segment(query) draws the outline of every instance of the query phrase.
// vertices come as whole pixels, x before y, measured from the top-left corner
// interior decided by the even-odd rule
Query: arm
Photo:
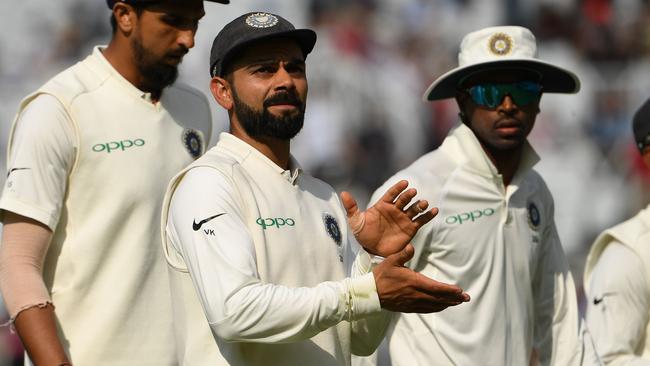
[[[0,248],[0,287],[16,329],[23,343],[33,362],[37,365],[60,365],[69,362],[58,337],[55,320],[54,309],[42,278],[42,266],[52,234],[46,226],[33,220],[5,211],[2,239],[3,244]]]
[[[596,350],[607,365],[643,365],[650,366],[650,359],[643,359],[636,351],[642,346],[640,342],[645,338],[645,333],[648,322],[648,310],[650,306],[646,271],[640,258],[632,250],[620,243],[614,241],[607,246],[594,268],[590,282],[590,292],[587,299],[586,321],[592,336]]]
[[[262,283],[257,272],[255,247],[244,221],[233,185],[225,176],[211,168],[194,168],[187,173],[172,197],[166,232],[171,242],[184,258],[210,325],[215,333],[224,340],[269,343],[292,342],[307,339],[343,320],[354,321],[379,312],[381,297],[377,297],[375,281],[376,274],[366,273],[359,277],[321,283],[313,287],[294,288],[268,283]],[[422,289],[426,284],[416,283],[411,279],[411,272],[399,264],[409,255],[401,252],[389,257],[379,266],[382,276],[376,283],[382,285],[387,281],[398,283],[403,287],[404,298],[392,303],[407,309],[414,309],[415,302],[418,310],[425,309],[431,295]],[[194,231],[190,221],[220,215],[205,223],[200,230]],[[458,297],[460,290],[454,287],[449,297]],[[210,235],[210,230],[220,235]]]
[[[262,282],[257,271],[257,261],[254,243],[245,223],[242,211],[231,181],[215,169],[198,167],[189,171],[173,194],[166,231],[171,243],[182,255],[187,265],[209,323],[218,336],[228,341],[241,341],[267,343],[292,342],[310,338],[321,331],[345,319],[351,320],[379,310],[379,305],[373,293],[374,285],[371,273],[359,278],[325,282],[313,287],[294,288]],[[204,223],[199,230],[193,231],[192,222],[224,213]],[[219,235],[209,235],[211,229]]]
[[[408,181],[401,180],[391,186],[375,204],[362,213],[358,208],[356,202],[346,191],[340,195],[347,213],[349,224],[356,238],[365,250],[360,250],[353,267],[353,275],[372,271],[375,279],[379,300],[383,309],[399,312],[413,312],[426,313],[442,311],[448,307],[458,305],[471,299],[459,287],[438,282],[404,267],[405,263],[412,259],[415,251],[409,243],[421,227],[430,221],[438,212],[437,207],[427,211],[428,202],[424,200],[412,201],[418,192],[414,189],[407,189]],[[371,354],[380,343],[391,319],[391,313],[385,311],[366,318],[353,324],[353,353],[361,356]],[[389,257],[378,265],[371,265],[368,252]]]
[[[68,173],[73,163],[75,146],[70,122],[62,105],[52,96],[40,95],[29,104],[19,117],[10,140],[11,147],[8,158],[8,175],[0,203],[4,223],[0,253],[0,287],[10,315],[30,357],[39,365],[59,364],[67,359],[57,335],[53,307],[42,276],[42,268],[54,227],[57,223],[65,192]]]
[[[566,365],[575,363],[580,349],[578,338],[578,312],[575,286],[552,218],[552,213],[547,218],[551,224],[546,226],[541,245],[539,261],[533,279],[533,296],[534,316],[533,351],[538,357],[541,365]]]

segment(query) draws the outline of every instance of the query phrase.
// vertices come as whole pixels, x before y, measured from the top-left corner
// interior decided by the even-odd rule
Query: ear
[[[117,28],[121,31],[126,34],[130,34],[134,29],[137,22],[137,15],[134,9],[129,5],[121,2],[117,2],[113,8],[113,15],[116,20]]]
[[[210,85],[210,89],[213,96],[220,106],[229,111],[233,108],[234,104],[232,94],[231,85],[226,79],[219,77],[214,76],[211,80]]]
[[[644,147],[644,148],[641,154],[642,158],[643,161],[647,168],[650,169],[650,147]]]

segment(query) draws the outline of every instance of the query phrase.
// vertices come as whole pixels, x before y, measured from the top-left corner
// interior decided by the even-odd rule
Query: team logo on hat
[[[255,13],[250,15],[246,19],[246,24],[252,27],[257,28],[269,28],[275,26],[278,22],[278,18],[274,15],[267,13]]]
[[[323,219],[327,233],[333,239],[337,246],[337,249],[340,261],[343,262],[342,249],[342,235],[337,221],[334,217],[327,213],[323,213]]]
[[[541,222],[541,218],[540,213],[536,205],[532,202],[530,202],[528,206],[528,217],[529,225],[535,230],[537,230]]]
[[[513,42],[512,38],[508,35],[504,33],[496,33],[489,38],[489,48],[492,53],[496,55],[500,55],[501,56],[509,54],[512,50],[513,46]]]
[[[183,144],[192,157],[197,158],[203,153],[204,145],[202,135],[199,131],[189,128],[184,130],[182,136],[182,140]]]

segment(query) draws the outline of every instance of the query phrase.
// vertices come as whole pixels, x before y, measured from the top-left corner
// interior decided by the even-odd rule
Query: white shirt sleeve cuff
[[[349,291],[351,303],[349,305],[352,320],[356,320],[381,311],[381,309],[375,281],[373,273],[368,273],[359,277],[347,279],[348,291]]]

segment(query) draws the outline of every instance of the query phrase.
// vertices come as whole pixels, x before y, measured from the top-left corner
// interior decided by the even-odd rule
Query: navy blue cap
[[[644,102],[644,104],[635,112],[633,119],[633,130],[635,139],[638,147],[641,152],[646,146],[650,146],[650,98]]]
[[[162,0],[106,0],[107,4],[107,6],[111,9],[113,9],[114,4],[118,2],[122,2],[124,3],[133,5],[138,4],[143,4],[160,2]],[[204,0],[214,2],[225,4],[229,4],[230,0]]]
[[[313,49],[317,37],[315,31],[308,29],[297,29],[287,20],[277,15],[263,12],[250,12],[239,17],[227,24],[218,34],[215,38],[211,49],[210,62],[210,74],[212,77],[217,76],[223,76],[224,66],[235,53],[246,45],[258,40],[282,37],[293,39],[299,44],[305,58]]]

